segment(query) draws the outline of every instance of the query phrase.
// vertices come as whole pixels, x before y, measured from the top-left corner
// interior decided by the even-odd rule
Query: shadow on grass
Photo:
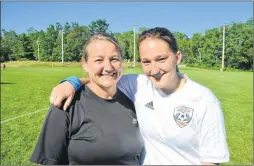
[[[0,82],[0,84],[16,84],[14,83],[4,82]]]

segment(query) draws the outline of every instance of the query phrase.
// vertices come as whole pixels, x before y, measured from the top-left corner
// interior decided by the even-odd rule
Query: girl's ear
[[[179,51],[177,51],[176,57],[177,61],[177,65],[179,65],[181,63],[182,59],[182,53]]]

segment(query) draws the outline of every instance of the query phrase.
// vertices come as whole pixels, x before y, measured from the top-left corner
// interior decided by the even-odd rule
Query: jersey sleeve
[[[226,134],[224,122],[224,117],[220,104],[221,103],[217,100],[208,104],[205,112],[200,132],[200,140],[199,144],[200,156],[201,162],[220,163],[229,161],[229,154],[228,147],[226,139]]]
[[[47,165],[69,165],[68,158],[67,150],[68,146],[68,142],[69,132],[68,133],[69,120],[68,113],[64,111],[61,110],[55,106],[52,105],[44,121],[43,128],[42,126],[41,132],[34,150],[30,159],[30,161],[38,164]]]
[[[135,98],[135,94],[137,93],[138,81],[138,79],[139,75],[137,74],[126,74],[128,75],[123,75],[117,85],[118,88],[130,99],[134,102]]]
[[[60,83],[62,83],[66,81],[70,83],[71,85],[72,83],[72,85],[76,91],[80,89],[82,86],[82,84],[79,78],[75,76],[71,76],[69,77],[64,79],[59,82]]]

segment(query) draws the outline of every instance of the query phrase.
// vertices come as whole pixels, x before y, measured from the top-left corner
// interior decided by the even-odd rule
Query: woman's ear
[[[178,66],[181,62],[182,60],[182,53],[179,51],[178,50],[176,56],[177,64]]]
[[[88,69],[87,63],[84,57],[85,56],[82,56],[81,61],[83,70],[86,72],[89,72]]]

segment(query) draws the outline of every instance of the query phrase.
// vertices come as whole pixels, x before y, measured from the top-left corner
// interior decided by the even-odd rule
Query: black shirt
[[[143,140],[141,137],[136,117],[134,105],[130,99],[119,90],[113,98],[108,100],[99,97],[95,94],[85,85],[80,90],[76,92],[75,96],[71,105],[66,112],[54,106],[51,107],[43,125],[42,130],[33,153],[31,157],[30,161],[40,164],[45,164],[49,165],[56,164],[80,164],[78,165],[91,164],[104,165],[109,164],[111,165],[116,164],[121,165],[125,164],[130,165],[140,165],[139,157],[143,147]]]

